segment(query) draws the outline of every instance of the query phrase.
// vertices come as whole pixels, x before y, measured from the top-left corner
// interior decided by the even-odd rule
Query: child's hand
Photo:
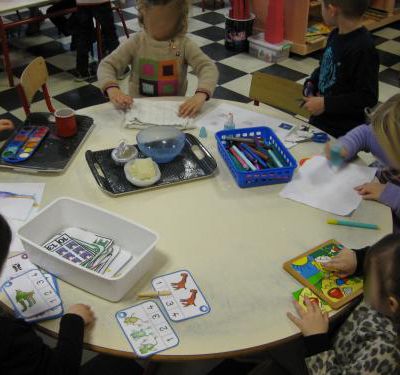
[[[318,304],[311,302],[309,298],[305,297],[306,310],[303,309],[297,301],[293,301],[298,314],[301,318],[295,317],[292,313],[288,312],[287,315],[290,320],[301,330],[304,336],[309,336],[328,332],[329,326],[329,318],[327,313],[322,313],[322,312]]]
[[[383,192],[386,186],[386,184],[376,183],[378,182],[374,182],[370,183],[367,183],[356,187],[355,190],[361,195],[363,199],[368,200],[379,200],[381,195]]]
[[[325,108],[324,97],[314,96],[310,96],[312,97],[304,97],[304,101],[305,101],[304,107],[314,116],[318,116],[322,114],[325,110]]]
[[[346,277],[352,275],[356,271],[357,265],[357,259],[356,255],[354,251],[346,248],[344,248],[338,255],[334,257],[328,262],[324,264],[324,268],[330,271],[333,271],[337,276],[341,278]]]
[[[332,143],[330,142],[325,145],[325,155],[328,160],[332,159],[331,158],[331,153]],[[342,159],[347,159],[349,154],[347,149],[345,147],[341,147],[340,151],[340,155],[344,158]]]
[[[109,87],[111,88],[107,89],[107,94],[111,102],[119,109],[126,109],[131,108],[131,107],[133,103],[133,98],[130,96],[125,94],[117,87]]]
[[[68,310],[69,315],[70,314],[74,314],[79,316],[83,319],[85,326],[89,325],[94,322],[95,318],[94,314],[90,307],[90,306],[83,304],[76,304],[71,306]]]
[[[203,105],[207,98],[206,94],[202,93],[196,93],[193,97],[187,100],[183,103],[181,105],[179,109],[179,116],[184,118],[188,117],[192,118],[196,116],[201,109]]]
[[[14,129],[14,125],[13,124],[10,120],[6,119],[0,119],[0,132],[7,130],[11,130]]]

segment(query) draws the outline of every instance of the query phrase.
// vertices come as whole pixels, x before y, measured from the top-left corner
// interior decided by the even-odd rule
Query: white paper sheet
[[[142,129],[152,125],[170,125],[175,126],[181,129],[188,129],[193,127],[193,119],[189,118],[183,118],[178,116],[179,108],[182,103],[174,101],[155,101],[139,99],[136,99],[132,107],[125,115],[125,125],[126,127]]]
[[[344,216],[351,214],[359,205],[362,199],[360,195],[353,189],[357,186],[372,181],[376,173],[376,168],[366,167],[354,164],[349,164],[338,171],[334,171],[331,167],[329,162],[324,156],[315,156],[304,164],[297,172],[291,182],[287,184],[280,194],[281,197],[291,199],[334,214]]]
[[[41,203],[43,196],[45,184],[41,183],[0,183],[0,191],[13,192],[11,193],[33,195],[34,197],[34,202],[31,200],[34,204],[26,218],[19,220],[4,214],[11,227],[13,234],[13,238],[12,242],[10,246],[10,251],[20,252],[24,250],[21,242],[17,236],[16,233],[21,226],[28,220],[36,214],[39,209],[38,205]],[[17,202],[23,199],[12,199]],[[0,199],[0,205],[2,200],[6,199]]]
[[[199,128],[204,127],[208,130],[214,133],[224,129],[224,125],[228,118],[229,113],[233,113],[233,119],[236,128],[244,128],[266,126],[271,128],[285,145],[288,148],[295,146],[295,143],[288,143],[284,142],[285,139],[297,126],[268,115],[262,114],[226,103],[220,103],[214,110],[207,113],[198,119],[195,119],[195,125]],[[294,126],[290,130],[279,126],[283,123]]]

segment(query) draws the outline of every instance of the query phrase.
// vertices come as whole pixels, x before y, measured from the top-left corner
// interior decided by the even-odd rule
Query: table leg
[[[12,88],[14,85],[14,80],[13,75],[12,68],[9,56],[9,49],[8,44],[7,33],[5,29],[2,17],[0,15],[0,32],[1,44],[2,48],[4,65],[6,73],[8,77],[9,84]]]

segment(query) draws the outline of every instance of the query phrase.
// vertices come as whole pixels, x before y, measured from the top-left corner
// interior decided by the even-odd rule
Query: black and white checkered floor
[[[220,72],[219,84],[214,96],[219,98],[249,103],[248,95],[252,72],[260,71],[283,77],[295,81],[302,82],[318,65],[321,52],[305,57],[293,55],[288,59],[278,64],[269,64],[246,54],[227,51],[224,46],[224,33],[226,8],[213,11],[207,10],[203,13],[199,5],[193,5],[189,26],[189,35],[216,63]],[[10,33],[11,57],[14,69],[14,76],[18,78],[25,67],[35,56],[42,56],[46,59],[50,75],[49,88],[56,108],[68,106],[77,109],[105,102],[104,98],[98,89],[96,81],[74,83],[75,53],[70,51],[70,37],[61,37],[52,23],[48,20],[41,25],[41,33],[32,37],[26,37],[24,29]],[[380,87],[380,101],[384,101],[394,94],[399,92],[400,62],[400,21],[373,33],[381,58]],[[25,118],[16,90],[9,87],[4,71],[0,65],[0,117],[12,119],[18,123]],[[127,0],[123,10],[129,31],[133,33],[139,30],[137,11],[134,5],[134,0]],[[45,108],[42,95],[37,95],[32,110],[39,111]],[[116,17],[117,30],[121,41],[126,40],[120,20]],[[196,78],[189,73],[189,94],[195,91]]]

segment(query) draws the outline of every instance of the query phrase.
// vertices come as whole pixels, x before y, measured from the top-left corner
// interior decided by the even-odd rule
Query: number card
[[[8,258],[4,267],[0,281],[0,287],[2,287],[5,282],[11,279],[21,275],[31,270],[38,270],[37,266],[30,262],[29,258],[27,253],[22,253]]]
[[[179,344],[179,339],[155,302],[146,302],[117,312],[116,318],[123,332],[135,353],[140,357],[144,358],[176,346]]]
[[[24,319],[36,316],[61,305],[62,301],[45,277],[39,270],[31,270],[26,273],[8,281],[4,285],[4,291],[11,302],[18,316],[19,314]]]
[[[152,282],[153,288],[157,291],[169,291],[173,294],[170,296],[161,296],[159,297],[167,313],[171,320],[177,322],[208,314],[210,311],[210,307],[200,289],[194,280],[190,272],[186,270],[183,270],[155,278]]]

